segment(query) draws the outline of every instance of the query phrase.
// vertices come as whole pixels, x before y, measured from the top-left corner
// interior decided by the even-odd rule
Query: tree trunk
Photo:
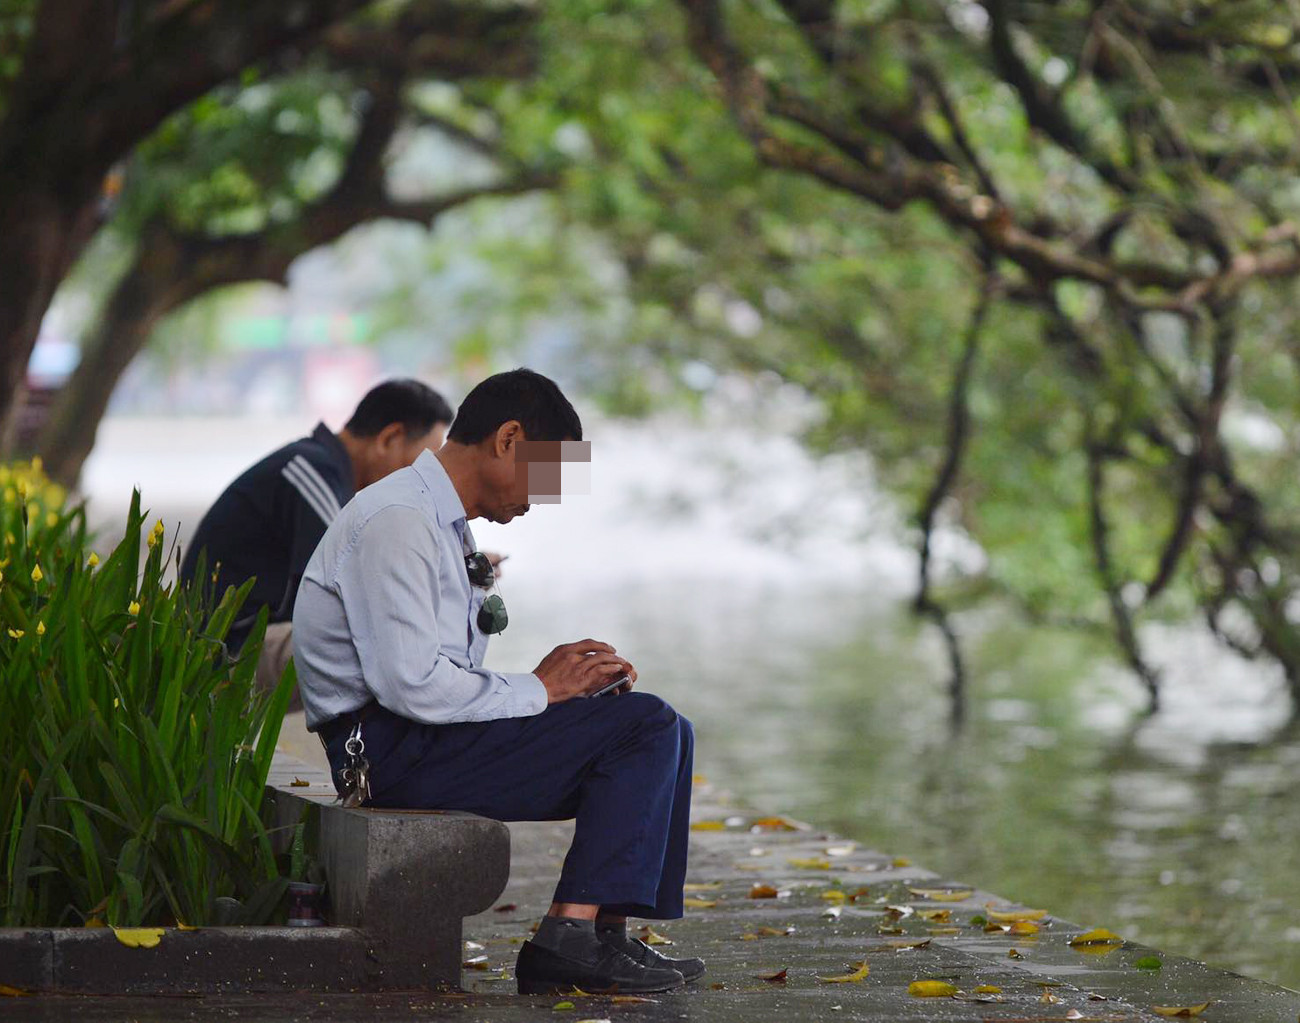
[[[5,269],[0,275],[0,455],[10,451],[14,414],[26,377],[26,370],[44,316],[57,287],[89,239],[96,217],[94,197],[80,196],[71,201],[8,174],[0,173],[0,266]]]
[[[83,341],[81,361],[60,392],[36,446],[50,478],[70,488],[75,487],[85,461],[94,445],[98,428],[119,379],[147,342],[158,320],[204,287],[191,279],[191,263],[185,250],[166,232],[145,232],[135,259],[122,278],[89,336]]]

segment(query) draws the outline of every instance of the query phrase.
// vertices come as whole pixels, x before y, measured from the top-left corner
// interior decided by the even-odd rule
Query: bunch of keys
[[[366,803],[370,799],[369,775],[370,765],[364,754],[365,745],[361,735],[361,724],[358,720],[345,743],[346,761],[345,767],[340,771],[342,786],[340,794],[341,803],[344,808],[356,808]]]

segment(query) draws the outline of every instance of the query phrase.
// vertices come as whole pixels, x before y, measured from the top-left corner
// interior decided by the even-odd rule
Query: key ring
[[[361,736],[361,723],[358,721],[355,725],[349,737],[345,742],[345,752],[351,756],[359,756],[364,752],[365,746]]]

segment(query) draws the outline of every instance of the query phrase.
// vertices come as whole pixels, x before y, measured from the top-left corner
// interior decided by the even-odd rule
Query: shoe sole
[[[626,986],[614,985],[606,989],[592,988],[582,988],[581,990],[588,994],[610,995],[623,994],[646,994],[663,993],[679,989],[687,984],[684,980],[680,983],[663,986]],[[517,986],[519,994],[554,995],[561,995],[573,992],[576,985],[569,983],[559,983],[540,981],[531,981],[517,980]]]

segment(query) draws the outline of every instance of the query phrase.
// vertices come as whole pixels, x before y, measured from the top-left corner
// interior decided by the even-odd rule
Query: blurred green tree
[[[322,0],[306,5],[227,0],[205,3],[150,0],[7,0],[0,9],[0,244],[0,436],[7,433],[40,323],[57,287],[102,222],[104,181],[114,167],[171,114],[252,66],[273,59],[290,61],[305,44],[320,44],[323,30],[361,9],[365,0]],[[341,24],[335,30],[342,48],[363,32],[360,26]]]
[[[243,82],[218,88],[169,118],[124,164],[120,195],[106,227],[131,254],[83,340],[81,361],[59,396],[36,446],[52,479],[74,485],[117,381],[163,317],[217,287],[251,281],[283,282],[291,262],[304,252],[334,240],[361,223],[385,217],[428,224],[446,210],[485,195],[514,194],[551,183],[545,168],[527,166],[422,100],[420,87],[473,75],[515,77],[529,73],[534,61],[530,35],[533,13],[519,6],[467,7],[454,19],[443,6],[431,20],[429,5],[415,2],[394,18],[329,38],[319,52],[282,75],[245,74]],[[393,140],[421,130],[435,131],[494,164],[492,179],[413,199],[392,197],[385,178]]]
[[[596,330],[637,345],[627,364],[644,379],[688,358],[776,373],[820,398],[825,413],[811,440],[870,449],[888,488],[914,504],[920,567],[916,605],[944,628],[960,680],[960,648],[946,609],[995,591],[1035,618],[1109,631],[1156,703],[1160,676],[1141,649],[1142,622],[1197,614],[1234,650],[1277,663],[1300,698],[1300,489],[1293,485],[1299,438],[1295,282],[1300,269],[1300,113],[1292,96],[1300,71],[1297,5],[1201,0],[683,0],[676,8],[662,0],[572,0],[549,6],[541,31],[544,73],[537,82],[497,89],[492,97],[515,130],[570,131],[582,156],[567,173],[559,218],[599,226],[636,305]],[[978,541],[987,563],[972,572],[937,563],[935,538],[953,529]]]

